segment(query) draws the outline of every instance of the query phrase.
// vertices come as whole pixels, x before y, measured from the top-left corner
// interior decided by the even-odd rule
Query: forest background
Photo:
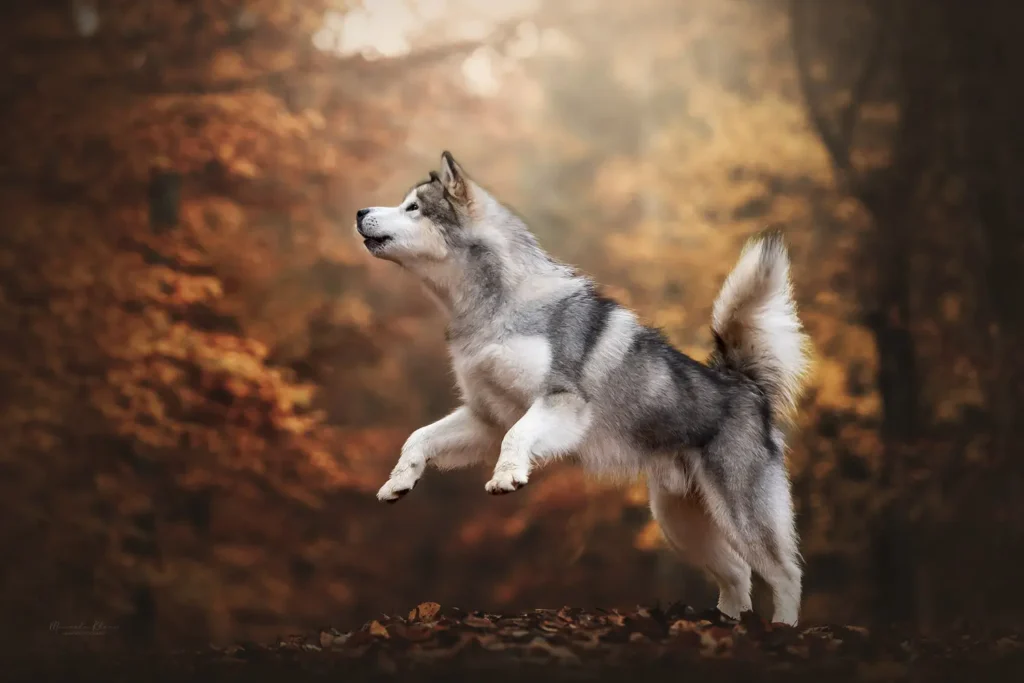
[[[815,374],[791,439],[791,467],[806,565],[804,619],[872,623],[906,622],[928,632],[982,618],[1010,623],[1024,615],[1019,577],[1024,533],[1020,406],[1024,371],[1021,308],[1024,141],[1019,129],[1022,8],[993,0],[635,0],[505,0],[228,1],[38,0],[5,5],[0,30],[0,192],[4,213],[0,244],[0,593],[4,634],[43,640],[49,623],[103,620],[146,642],[176,643],[255,638],[403,610],[423,600],[497,610],[572,605],[613,607],[660,600],[712,605],[712,587],[668,553],[647,512],[643,483],[623,490],[589,481],[571,464],[549,467],[516,496],[487,497],[482,470],[431,476],[397,507],[374,499],[407,435],[456,404],[443,344],[443,322],[412,279],[367,256],[351,228],[357,207],[395,203],[450,148],[471,174],[524,215],[551,253],[580,267],[697,359],[707,356],[710,302],[747,236],[780,225],[791,246],[797,300],[815,346]]]

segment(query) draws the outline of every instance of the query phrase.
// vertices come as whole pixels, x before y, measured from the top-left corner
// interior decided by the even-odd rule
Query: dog
[[[443,470],[486,462],[495,463],[485,491],[504,495],[527,485],[534,470],[556,458],[575,455],[587,471],[626,480],[646,476],[652,513],[671,549],[709,573],[720,588],[718,610],[731,618],[751,609],[751,571],[757,571],[772,589],[774,622],[798,623],[802,574],[789,479],[785,463],[783,427],[795,410],[809,364],[808,345],[792,295],[787,250],[779,232],[767,232],[749,240],[715,300],[710,324],[715,346],[706,362],[698,362],[674,348],[659,331],[641,323],[636,314],[600,293],[594,282],[545,253],[523,220],[472,179],[447,151],[441,155],[440,170],[413,188],[398,206],[364,208],[357,212],[356,229],[370,255],[396,263],[417,277],[445,312],[448,322],[446,338],[462,405],[447,416],[410,434],[388,479],[376,497],[394,503],[413,489],[429,464]]]

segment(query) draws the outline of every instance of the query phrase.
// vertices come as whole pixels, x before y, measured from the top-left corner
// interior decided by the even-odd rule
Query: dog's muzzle
[[[391,236],[378,236],[367,234],[365,226],[365,219],[370,213],[370,209],[363,208],[357,211],[356,216],[356,230],[363,239],[364,246],[372,253],[378,252],[381,248],[391,240]]]

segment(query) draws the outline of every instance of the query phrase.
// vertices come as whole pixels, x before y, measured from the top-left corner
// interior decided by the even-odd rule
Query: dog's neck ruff
[[[424,282],[448,320],[447,334],[450,340],[471,335],[475,332],[491,327],[495,321],[524,303],[524,299],[534,298],[530,293],[549,288],[548,283],[572,279],[571,270],[553,260],[535,245],[514,245],[505,254],[485,247],[472,248],[457,262],[436,270],[433,277],[425,277]]]

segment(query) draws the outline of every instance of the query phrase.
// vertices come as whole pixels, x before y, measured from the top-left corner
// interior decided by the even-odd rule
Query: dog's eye
[[[419,209],[419,207],[418,203],[414,202],[407,206],[406,211],[411,212],[415,211]]]

